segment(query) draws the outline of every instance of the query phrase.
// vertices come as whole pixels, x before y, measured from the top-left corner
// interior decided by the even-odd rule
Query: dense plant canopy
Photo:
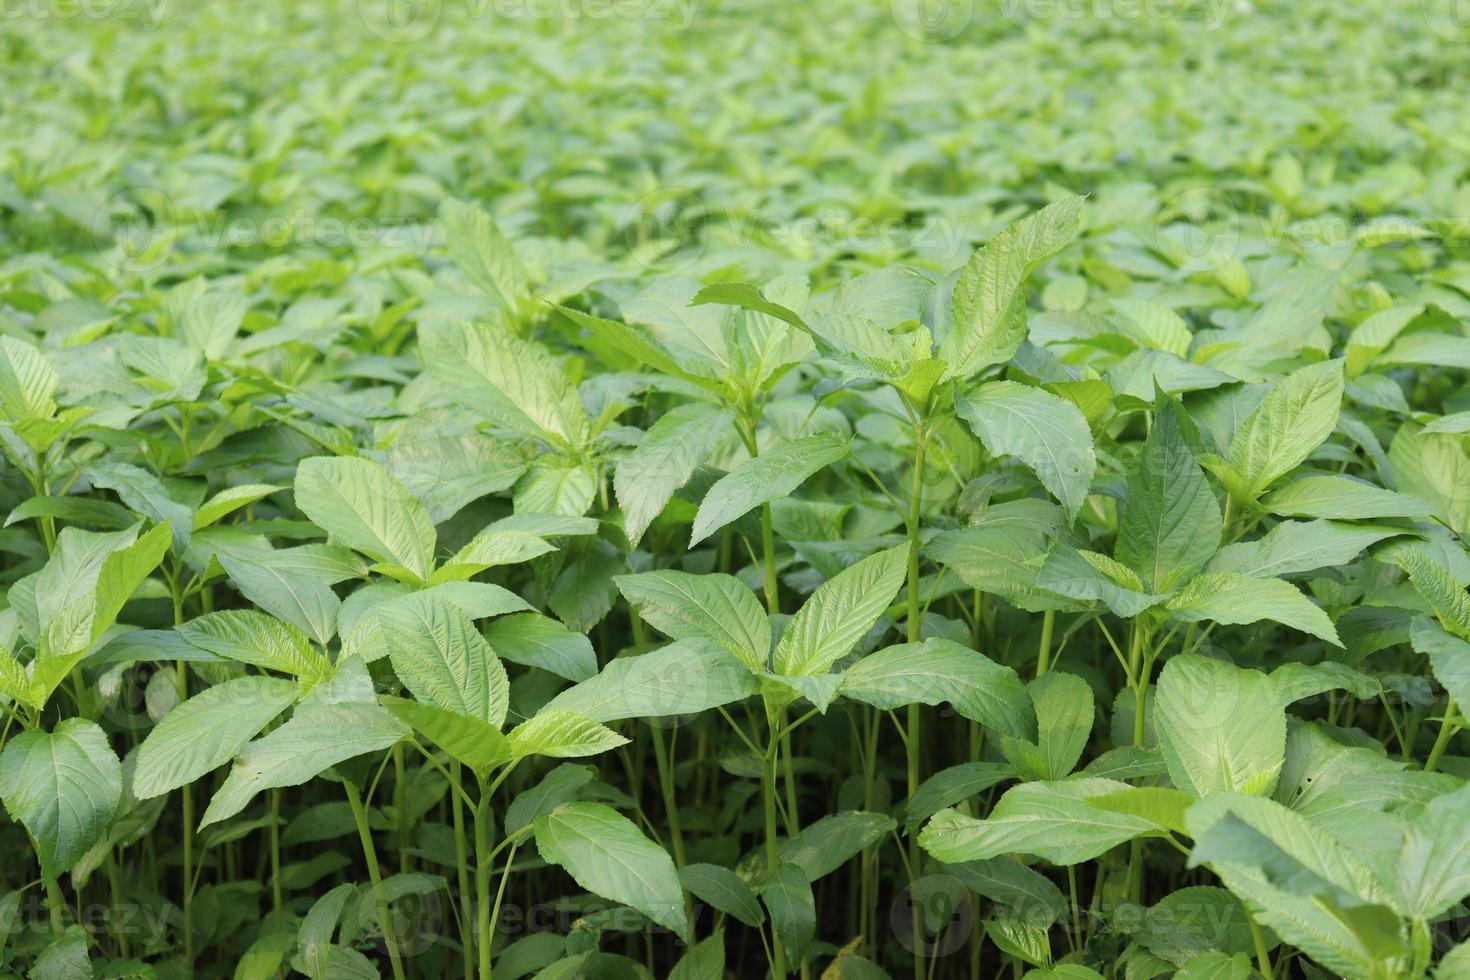
[[[0,839],[0,977],[428,978],[1027,977],[1033,980],[1470,977],[1470,366],[1470,28],[1453,3],[900,1],[212,2],[37,0],[0,9]]]

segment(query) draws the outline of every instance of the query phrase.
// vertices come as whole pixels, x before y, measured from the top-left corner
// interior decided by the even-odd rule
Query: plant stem
[[[1252,937],[1259,971],[1266,980],[1274,980],[1273,968],[1269,952],[1266,946],[1264,934],[1249,909],[1245,909],[1245,913]]]
[[[186,783],[181,789],[182,829],[182,905],[185,958],[187,963],[194,964],[193,907],[192,895],[194,884],[194,804],[192,783]],[[182,705],[188,698],[188,676],[185,662],[177,661],[175,665],[178,702]],[[175,624],[182,621],[181,606],[175,601]]]
[[[1050,664],[1051,646],[1054,632],[1055,610],[1046,610],[1043,615],[1041,639],[1039,645],[1036,677],[1042,676],[1049,670]]]
[[[766,861],[767,874],[774,873],[780,864],[776,804],[776,784],[779,746],[776,736],[776,722],[769,704],[767,714],[771,722],[772,737],[767,748],[762,772]],[[773,980],[781,980],[786,974],[784,952],[779,935],[773,927],[772,933],[771,970]]]
[[[490,793],[481,780],[479,801],[474,813],[476,946],[478,951],[479,980],[491,980],[491,955],[493,922],[490,915],[489,880],[492,861],[489,833],[489,805]]]
[[[378,920],[390,961],[394,980],[404,980],[404,972],[398,950],[395,930],[381,885],[381,872],[375,847],[373,842],[367,814],[358,789],[352,781],[344,781],[344,786],[352,812],[367,865],[376,906]]]
[[[655,726],[650,726],[661,793],[669,828],[674,859],[677,867],[682,868],[685,864],[685,854],[669,752],[664,740],[664,732]]]
[[[925,466],[928,432],[922,420],[915,420],[915,447],[911,488],[906,525],[909,547],[907,578],[907,598],[906,621],[908,643],[918,642],[921,636],[922,612],[919,557]],[[909,848],[911,922],[915,977],[924,976],[923,911],[912,887],[920,875],[922,860],[917,835],[910,835]],[[919,789],[921,778],[922,711],[919,703],[907,705],[906,734],[907,797],[912,799]]]
[[[469,844],[464,824],[461,776],[461,764],[452,761],[450,768],[453,786],[451,791],[452,821],[455,839],[459,909],[459,924],[465,980],[472,980],[474,968],[471,955],[474,943],[469,902],[471,898],[469,875]]]
[[[1453,698],[1449,698],[1436,740],[1424,765],[1424,772],[1434,772],[1437,767],[1453,736],[1459,729],[1457,706]]]
[[[281,928],[283,917],[283,903],[280,858],[280,845],[279,818],[281,795],[280,789],[272,789],[269,794],[270,814],[269,837],[274,926]]]

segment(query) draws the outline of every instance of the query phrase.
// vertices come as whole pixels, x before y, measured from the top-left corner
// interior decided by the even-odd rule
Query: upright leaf
[[[893,600],[903,582],[907,569],[908,546],[899,546],[869,556],[820,585],[788,623],[774,652],[774,673],[786,675],[813,675],[825,673],[833,664],[851,651]]]
[[[1221,791],[1266,796],[1274,789],[1285,760],[1286,714],[1266,673],[1190,654],[1177,656],[1166,663],[1158,682],[1154,717],[1163,753],[1173,785],[1202,797]]]
[[[850,449],[847,442],[831,434],[820,434],[783,443],[741,463],[710,487],[696,512],[690,545],[694,545],[761,504],[788,496],[816,472],[847,455]]]
[[[294,491],[297,505],[308,517],[340,543],[382,562],[404,567],[421,582],[427,581],[433,566],[433,554],[436,538],[434,527],[422,505],[378,462],[362,457],[317,457],[301,461],[296,472]]]

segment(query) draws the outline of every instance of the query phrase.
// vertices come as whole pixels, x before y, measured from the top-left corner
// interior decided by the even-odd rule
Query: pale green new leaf
[[[957,278],[952,295],[953,325],[935,355],[948,365],[948,378],[968,379],[986,367],[1010,360],[1026,337],[1025,286],[1027,278],[1040,264],[1060,251],[1078,235],[1082,202],[1081,197],[1069,197],[1050,205],[1003,230],[972,256]]]
[[[433,321],[419,325],[420,352],[430,373],[451,387],[460,403],[528,436],[537,437],[568,451],[582,448],[591,436],[591,427],[581,400],[556,361],[543,347],[521,338],[504,325]]]
[[[445,231],[446,245],[451,260],[479,287],[498,299],[514,314],[519,304],[529,297],[529,277],[514,248],[501,232],[493,217],[474,204],[454,199],[447,199],[441,204],[439,217]]]
[[[57,373],[40,350],[11,336],[0,336],[0,411],[8,422],[14,423],[50,418],[56,410],[54,396],[59,382]]]
[[[180,636],[191,645],[220,657],[296,676],[314,683],[330,674],[331,664],[305,635],[289,624],[254,610],[246,609],[207,613],[175,628]]]
[[[510,689],[504,667],[468,617],[456,606],[429,593],[415,593],[390,601],[377,610],[379,634],[399,679],[418,700],[499,726],[505,720]]]
[[[512,729],[508,736],[513,754],[517,758],[534,755],[539,755],[557,758],[572,758],[596,755],[628,743],[628,739],[603,725],[571,712],[554,709],[543,709],[532,718]]]

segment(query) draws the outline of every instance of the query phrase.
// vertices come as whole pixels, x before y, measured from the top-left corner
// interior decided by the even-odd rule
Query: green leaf
[[[501,424],[569,451],[585,446],[592,432],[583,403],[555,360],[543,347],[521,338],[504,325],[433,321],[419,325],[419,348],[429,373],[451,388],[466,407],[485,414]]]
[[[297,506],[316,524],[326,530],[335,541],[385,563],[396,564],[406,568],[420,584],[427,581],[432,570],[436,534],[425,508],[378,462],[362,457],[315,457],[301,461],[296,472],[294,491]]]
[[[597,671],[596,656],[588,637],[570,630],[555,620],[534,611],[496,618],[484,626],[483,635],[493,650],[502,660],[542,669],[575,683],[593,677]]]
[[[1432,512],[1429,503],[1407,494],[1394,492],[1351,477],[1323,475],[1300,478],[1270,492],[1262,501],[1262,506],[1272,513],[1295,517],[1349,519],[1366,519],[1427,517]]]
[[[725,867],[699,863],[686,866],[678,872],[682,886],[697,898],[752,928],[757,928],[765,921],[765,914],[755,894],[745,880]]]
[[[1241,480],[1246,502],[1255,501],[1271,484],[1303,462],[1332,432],[1336,426],[1344,391],[1343,364],[1339,359],[1302,368],[1289,375],[1273,388],[1237,431],[1230,445],[1229,464]]]
[[[1399,856],[1397,872],[1398,905],[1405,915],[1432,921],[1470,894],[1470,786],[1463,786],[1457,790],[1434,797],[1411,821]]]
[[[333,579],[307,562],[290,560],[304,549],[229,549],[216,549],[215,556],[241,594],[266,612],[303,631],[319,644],[326,645],[334,635],[341,601],[331,587]]]
[[[1319,569],[1346,565],[1365,549],[1382,540],[1406,533],[1403,528],[1352,524],[1336,521],[1317,520],[1309,522],[1282,521],[1258,540],[1229,545],[1218,552],[1208,566],[1210,573],[1234,573],[1259,578],[1294,575]]]
[[[1462,433],[1436,433],[1412,423],[1405,423],[1394,438],[1389,450],[1389,462],[1399,489],[1426,501],[1432,506],[1436,517],[1460,534],[1470,534],[1470,435]]]
[[[188,545],[193,527],[193,515],[190,508],[173,500],[161,480],[151,472],[132,465],[103,459],[86,464],[82,470],[93,486],[113,490],[128,508],[158,524],[170,526],[175,550],[181,554]]]
[[[1210,620],[1224,624],[1236,625],[1272,620],[1321,638],[1336,646],[1343,646],[1328,615],[1292,584],[1278,579],[1262,579],[1231,572],[1211,572],[1196,577],[1166,603],[1166,608],[1177,618],[1186,622]]]
[[[118,810],[122,794],[122,768],[102,729],[92,722],[73,717],[59,723],[51,734],[33,728],[11,737],[0,755],[0,796],[10,817],[26,828],[36,849],[44,877],[53,879],[70,870],[107,832]]]
[[[535,820],[536,844],[543,860],[564,867],[582,888],[608,899],[632,907],[686,940],[690,937],[679,880],[672,860],[664,850],[647,839],[632,822],[602,803],[571,803]]]
[[[844,570],[818,587],[784,628],[774,653],[774,672],[783,675],[814,675],[826,673],[831,666],[849,653],[871,628],[893,600],[902,585],[907,571],[908,546],[902,545],[872,555]]]
[[[537,818],[551,812],[564,803],[571,802],[593,780],[594,770],[589,766],[563,763],[550,771],[534,786],[519,793],[512,801],[505,814],[504,829],[507,837],[513,836],[530,827]]]
[[[1429,549],[1420,544],[1398,549],[1395,554],[1397,560],[1407,573],[1414,588],[1432,608],[1444,629],[1464,639],[1470,639],[1470,594],[1456,580],[1450,571],[1438,561]]]
[[[780,867],[798,867],[812,883],[834,872],[850,859],[888,835],[897,827],[895,821],[885,814],[860,811],[845,811],[828,815],[805,827],[795,836],[780,843],[779,850]]]
[[[1089,798],[1087,802],[1093,807],[1110,812],[1131,815],[1147,820],[1161,829],[1184,834],[1188,833],[1185,817],[1186,810],[1195,802],[1195,797],[1174,788],[1151,786],[1133,787],[1114,793]]]
[[[303,784],[329,768],[354,757],[389,748],[406,735],[406,728],[377,703],[343,702],[304,702],[289,721],[247,746],[238,756],[230,773],[211,800],[200,823],[201,828],[236,815],[262,790]]]
[[[439,567],[431,576],[431,583],[439,584],[449,581],[463,581],[489,568],[527,562],[557,549],[542,537],[522,531],[487,529],[473,539]]]
[[[106,530],[121,530],[133,526],[137,520],[136,516],[126,508],[114,502],[76,495],[65,496],[46,495],[30,497],[13,508],[4,521],[4,526],[8,527],[21,521],[41,517],[53,517],[74,524]]]
[[[1004,363],[1016,353],[1026,335],[1025,300],[1025,281],[1040,264],[1062,250],[1078,233],[1082,203],[1081,197],[1067,197],[1011,225],[978,250],[958,275],[952,294],[953,326],[935,354],[949,366],[948,378],[968,379],[989,365]]]
[[[673,408],[651,426],[637,447],[617,464],[614,481],[617,500],[624,512],[624,531],[634,545],[680,487],[684,486],[706,457],[731,430],[733,412],[698,403]]]
[[[678,961],[668,976],[670,980],[725,980],[725,954],[724,933],[717,930],[714,934],[691,947]]]
[[[215,523],[237,510],[247,506],[284,488],[271,484],[245,484],[227,488],[217,493],[195,511],[192,524],[193,530],[198,531]]]
[[[168,550],[170,538],[170,525],[163,523],[144,534],[131,544],[111,552],[102,561],[97,577],[94,609],[90,624],[90,640],[95,642],[109,628],[113,625],[125,604],[161,562]]]
[[[651,625],[675,640],[706,639],[720,644],[753,671],[765,671],[771,644],[771,625],[764,609],[752,591],[735,577],[722,574],[694,575],[672,569],[615,577],[618,588],[639,616]]]
[[[209,613],[176,627],[177,633],[188,643],[217,656],[265,669],[289,674],[314,683],[330,675],[331,664],[303,633],[292,626],[257,611],[248,609]]]
[[[693,524],[691,547],[761,504],[790,495],[806,480],[826,466],[848,455],[849,443],[831,434],[824,433],[782,443],[757,456],[745,460],[711,486],[701,502]]]
[[[482,776],[511,761],[514,755],[509,739],[496,726],[483,719],[446,709],[433,704],[402,698],[385,697],[380,700],[383,707],[395,717],[460,763]]]
[[[935,637],[920,642],[891,646],[865,657],[845,672],[840,693],[849,698],[887,710],[910,703],[934,705],[949,702],[961,716],[1004,734],[1027,738],[1035,732],[1035,719],[1026,689],[1013,670],[953,641]]]
[[[1177,656],[1167,662],[1158,680],[1154,716],[1163,753],[1173,785],[1202,797],[1221,792],[1238,792],[1257,796],[1268,795],[1274,790],[1285,758],[1286,714],[1266,674],[1192,654]]]
[[[530,295],[529,277],[514,248],[501,232],[493,217],[473,204],[447,197],[440,206],[439,218],[445,232],[446,246],[451,260],[473,283],[498,300],[513,314]]]
[[[554,697],[542,710],[555,709],[568,711],[603,723],[628,718],[648,718],[697,713],[754,695],[758,686],[750,671],[722,647],[709,641],[690,640],[677,642],[645,654],[615,658],[595,677],[582,682]]]
[[[964,763],[942,770],[925,780],[907,802],[905,808],[904,832],[911,835],[926,820],[940,810],[965,800],[1016,775],[1011,765],[988,762]]]
[[[1036,718],[1038,739],[1034,744],[1023,737],[1001,736],[1001,748],[1006,757],[1025,778],[1042,780],[1063,778],[1071,773],[1083,753],[1091,732],[1095,716],[1094,694],[1086,682],[1075,675],[1059,671],[1052,671],[1033,680],[1028,687]]]
[[[11,336],[0,336],[0,411],[11,424],[32,420],[49,419],[56,411],[54,396],[59,383],[57,373],[40,350]]]
[[[772,925],[788,957],[788,966],[794,971],[815,937],[816,921],[816,906],[810,882],[802,870],[791,865],[784,864],[768,871],[760,881],[758,891],[770,914]]]
[[[1061,502],[1069,517],[1075,517],[1087,496],[1096,468],[1096,457],[1087,420],[1075,404],[1045,390],[1010,381],[987,382],[965,394],[956,393],[956,409],[993,456],[1015,455],[1034,471],[1043,485]]]
[[[519,725],[509,733],[511,748],[515,758],[537,755],[559,758],[572,758],[596,755],[628,743],[628,739],[603,725],[571,712],[554,709],[543,709],[532,718]]]
[[[206,689],[169,711],[140,746],[133,776],[132,793],[141,800],[159,796],[190,783],[231,760],[245,744],[295,701],[299,690],[297,684],[275,678],[257,676],[236,678]]]
[[[506,717],[510,688],[503,666],[468,617],[457,607],[430,594],[418,593],[392,600],[377,610],[380,640],[385,644],[396,675],[417,700],[487,722],[498,728]]]
[[[949,864],[997,857],[1008,854],[1029,854],[1064,866],[1091,860],[1120,843],[1142,836],[1157,836],[1159,832],[1154,822],[1132,815],[1105,811],[1088,805],[1089,798],[1110,795],[1130,788],[1126,784],[1109,779],[1076,778],[1057,782],[1038,781],[1020,784],[1005,793],[985,820],[968,817],[951,810],[940,811],[926,826],[919,836],[920,846],[937,860]]]
[[[1219,504],[1191,448],[1189,435],[1194,429],[1177,399],[1160,398],[1148,437],[1127,478],[1127,502],[1119,523],[1116,558],[1139,574],[1145,592],[1166,593],[1201,571],[1220,543],[1223,526]]]

